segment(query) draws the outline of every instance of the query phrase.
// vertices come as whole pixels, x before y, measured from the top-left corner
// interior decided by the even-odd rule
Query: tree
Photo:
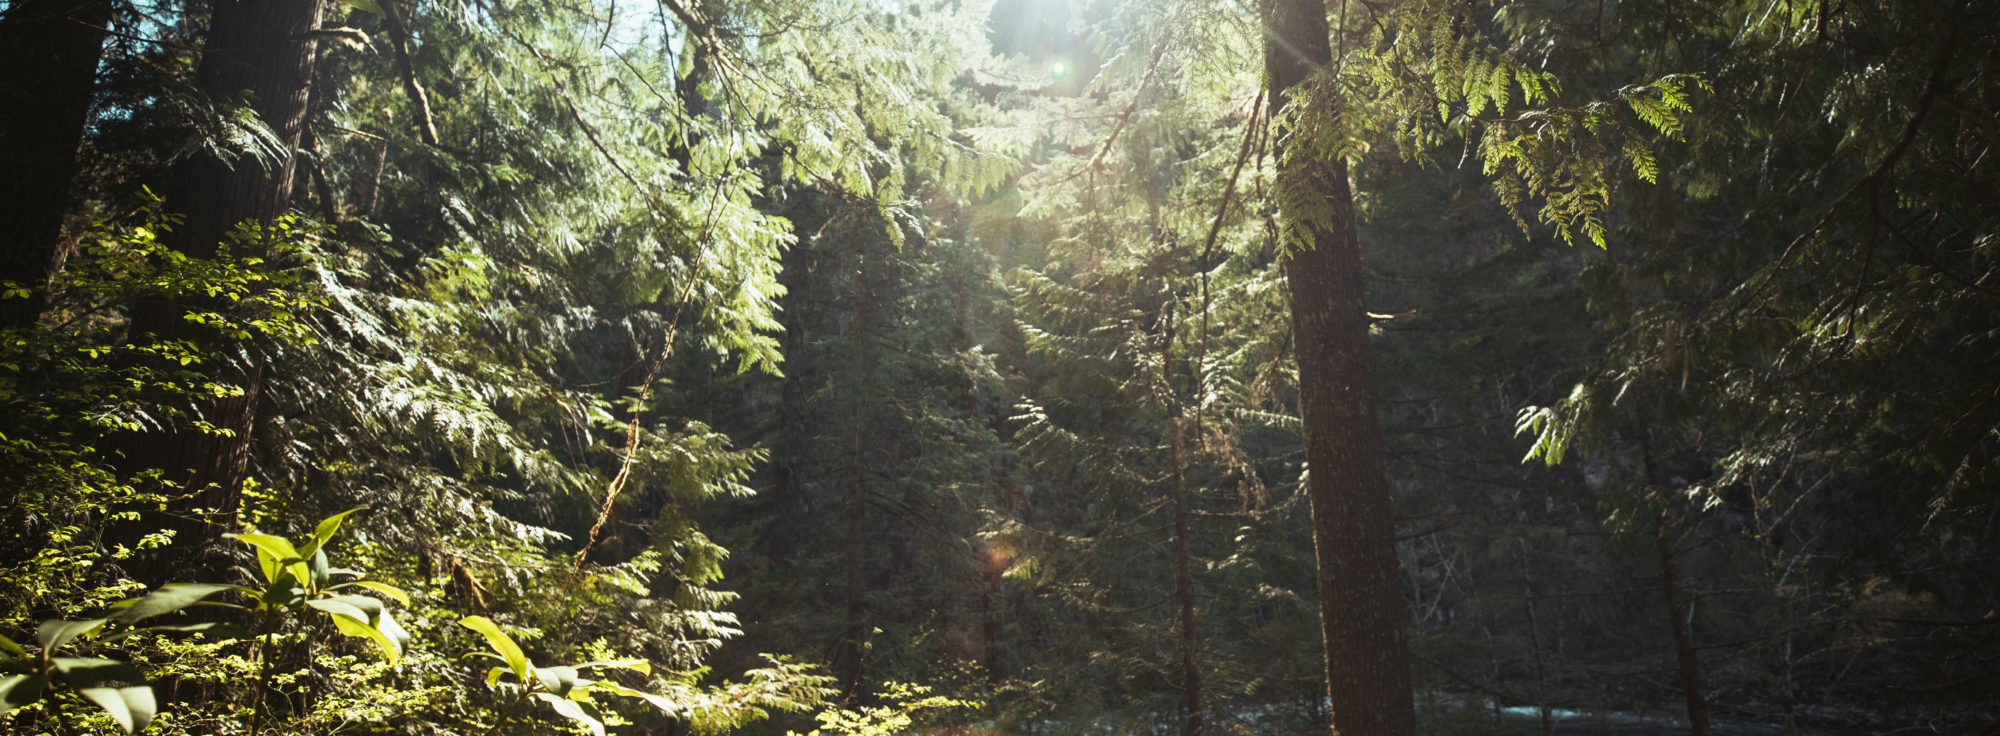
[[[0,255],[0,279],[21,285],[27,293],[0,299],[0,327],[24,327],[34,322],[46,304],[46,283],[63,258],[59,239],[77,163],[77,150],[90,109],[91,93],[113,9],[111,0],[24,0],[10,4],[0,23],[0,65],[23,71],[0,83],[0,158],[11,170],[0,182],[0,242],[6,243]]]
[[[1287,234],[1286,274],[1298,368],[1300,417],[1304,425],[1323,638],[1334,733],[1408,735],[1416,731],[1388,486],[1384,480],[1363,293],[1360,250],[1345,158],[1318,145],[1311,121],[1339,119],[1344,113],[1334,101],[1312,99],[1305,86],[1309,76],[1329,66],[1332,59],[1325,7],[1318,2],[1276,0],[1269,20],[1274,32],[1264,51],[1271,108],[1296,123],[1279,144],[1277,185]]]
[[[1110,59],[1085,81],[1059,77],[1024,85],[1022,104],[1044,128],[1034,131],[1037,166],[1021,179],[1022,200],[993,203],[1012,217],[979,233],[1022,265],[1011,278],[1020,347],[1002,350],[1022,386],[1014,437],[1032,488],[1016,506],[996,510],[992,534],[1019,552],[1010,576],[1033,582],[1038,598],[1023,612],[1031,664],[1019,677],[1063,698],[1023,697],[1007,702],[1006,719],[1084,722],[1117,718],[1190,733],[1221,729],[1242,718],[1273,726],[1324,721],[1317,683],[1303,686],[1295,679],[1298,650],[1279,643],[1301,632],[1290,614],[1299,571],[1278,561],[1283,544],[1264,531],[1291,528],[1303,507],[1290,494],[1297,463],[1246,450],[1290,422],[1283,379],[1264,381],[1290,341],[1261,328],[1273,320],[1276,262],[1250,190],[1264,181],[1253,161],[1266,128],[1254,72],[1235,63],[1246,50],[1240,36],[1184,33],[1190,27],[1249,25],[1233,8],[1195,3],[1128,3],[1079,13]],[[1028,53],[1017,60],[1023,78],[1066,58]]]
[[[321,12],[321,0],[283,0],[257,3],[223,2],[214,7],[196,76],[196,88],[214,100],[239,101],[253,111],[267,138],[234,162],[213,154],[192,156],[175,167],[169,188],[167,208],[182,218],[164,242],[176,252],[199,259],[213,256],[240,222],[268,226],[289,209],[298,145],[305,125]],[[190,408],[197,422],[167,429],[164,437],[134,436],[124,444],[127,468],[163,468],[166,478],[197,494],[183,509],[181,526],[192,548],[214,539],[224,527],[184,521],[202,509],[213,509],[231,519],[249,472],[251,442],[265,379],[264,366],[248,354],[223,354],[220,379],[228,388]],[[136,341],[202,340],[206,330],[189,323],[189,315],[215,306],[211,301],[187,303],[148,303],[136,306],[129,329]]]
[[[1633,424],[1643,424],[1660,458],[1684,454],[1703,472],[1656,475],[1623,512],[1634,516],[1665,508],[1680,529],[1736,525],[1759,543],[1737,553],[1758,560],[1759,630],[1736,636],[1777,675],[1759,684],[1797,726],[1802,695],[1830,691],[1854,698],[1943,684],[1967,673],[1953,649],[1980,648],[1963,628],[1884,622],[1882,618],[1979,621],[1993,600],[1968,581],[1990,575],[1991,534],[1967,531],[1993,518],[1994,452],[1985,430],[1997,424],[1989,371],[1974,367],[1990,353],[1992,265],[1985,257],[1996,223],[1983,144],[1993,100],[1966,91],[1990,86],[1991,70],[1976,61],[1994,49],[1993,9],[1978,3],[1809,3],[1768,15],[1760,4],[1653,5],[1600,31],[1552,23],[1548,30],[1564,39],[1593,35],[1639,52],[1616,60],[1563,59],[1588,73],[1617,74],[1628,65],[1698,71],[1734,93],[1715,96],[1686,118],[1685,141],[1661,141],[1661,190],[1636,198],[1619,230],[1634,247],[1584,273],[1600,322],[1613,335],[1601,360],[1579,376],[1566,399],[1525,415],[1544,459],[1559,461],[1567,443],[1591,463],[1629,455]],[[1869,649],[1882,640],[1908,658],[1870,668],[1870,684],[1842,678],[1819,660],[1827,648]],[[1924,617],[1881,613],[1921,596],[1944,608]],[[1690,585],[1689,602],[1704,601],[1700,585]],[[1710,694],[1731,689],[1706,677]],[[1918,661],[1935,669],[1903,670]]]
[[[576,661],[615,639],[656,663],[680,710],[631,714],[655,730],[708,732],[821,697],[816,680],[794,666],[749,665],[755,685],[731,690],[702,667],[738,625],[717,582],[724,550],[694,522],[705,501],[749,494],[745,472],[760,458],[694,418],[714,401],[710,387],[746,369],[775,372],[779,256],[796,236],[768,200],[778,183],[840,192],[879,225],[902,205],[903,151],[963,184],[992,174],[930,93],[957,72],[914,62],[975,28],[942,11],[918,28],[874,5],[719,3],[602,19],[562,3],[411,4],[351,14],[344,27],[243,31],[274,4],[220,3],[199,77],[224,104],[249,87],[258,120],[226,130],[253,135],[208,141],[211,150],[252,143],[230,170],[193,160],[162,191],[186,223],[172,231],[176,249],[139,256],[193,266],[263,260],[252,272],[295,277],[254,295],[294,297],[284,318],[304,320],[306,341],[243,339],[232,320],[216,336],[179,324],[190,313],[211,327],[235,292],[125,290],[153,297],[132,311],[135,347],[105,330],[126,327],[118,300],[64,307],[63,325],[89,328],[33,363],[66,365],[71,350],[130,355],[168,344],[201,368],[237,366],[234,376],[190,368],[157,371],[202,389],[260,387],[232,428],[207,401],[176,405],[177,394],[64,408],[106,420],[197,433],[204,421],[232,432],[247,461],[215,471],[256,479],[255,492],[173,505],[172,514],[206,503],[248,521],[280,524],[293,511],[367,504],[370,569],[408,582],[428,612],[411,627],[419,637],[465,636],[434,624],[477,610],[520,639],[538,661]],[[307,645],[283,656],[302,670],[273,716],[304,729],[332,703],[387,694],[375,684],[333,679],[314,660],[339,652]],[[258,44],[324,40],[296,71],[315,77],[310,98],[257,88],[243,74],[287,75],[275,62],[214,82],[211,67],[270,51],[231,46],[248,35]],[[493,708],[415,699],[377,716],[404,726],[491,723]],[[10,549],[30,550],[102,528],[99,503],[32,525]],[[311,180],[323,226],[261,216],[290,206],[293,179]],[[186,721],[226,731],[232,704],[206,684]],[[409,662],[398,677],[421,688],[465,678],[456,662]],[[130,462],[197,477],[228,448]],[[676,51],[697,47],[715,73],[673,85]],[[196,67],[177,44],[160,44],[162,68]],[[650,22],[655,32],[603,41],[606,27]],[[219,222],[249,237],[204,241],[196,232]],[[135,526],[153,523],[152,497],[127,493],[122,503],[147,502]],[[288,164],[307,127],[314,133],[313,155]],[[119,566],[104,566],[90,582],[118,586]],[[40,407],[39,385],[9,391]],[[116,272],[121,251],[90,262]],[[705,111],[684,109],[703,99],[727,100]],[[148,221],[130,239],[166,232]],[[287,247],[264,253],[274,232]],[[310,643],[308,629],[281,633]]]
[[[1608,169],[1625,162],[1646,178],[1658,167],[1637,129],[1676,130],[1688,80],[1670,76],[1620,89],[1608,100],[1564,101],[1554,76],[1532,68],[1500,46],[1518,29],[1491,25],[1481,9],[1449,3],[1278,3],[1270,11],[1265,52],[1267,82],[1282,130],[1274,195],[1281,217],[1278,237],[1286,252],[1300,384],[1300,417],[1305,422],[1328,671],[1336,732],[1409,733],[1414,729],[1388,489],[1383,479],[1349,163],[1378,143],[1393,144],[1408,157],[1423,160],[1448,134],[1463,137],[1465,160],[1477,154],[1498,198],[1524,230],[1529,225],[1521,210],[1531,199],[1543,203],[1536,215],[1568,243],[1580,234],[1603,246]],[[1612,102],[1623,102],[1639,121],[1627,124]]]

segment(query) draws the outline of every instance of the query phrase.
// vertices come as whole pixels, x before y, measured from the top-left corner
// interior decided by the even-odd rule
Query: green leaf
[[[281,569],[289,571],[294,579],[302,582],[310,579],[310,573],[305,564],[304,558],[289,540],[277,536],[253,532],[246,532],[227,536],[256,547],[259,552],[259,562],[267,581],[275,582]]]
[[[332,575],[330,562],[323,548],[314,548],[309,565],[313,589],[318,590],[324,590],[331,583]]]
[[[534,672],[545,691],[559,695],[568,697],[577,684],[578,674],[576,667],[537,667]]]
[[[584,704],[545,692],[536,692],[535,696],[550,704],[557,713],[587,727],[594,736],[604,736],[605,732],[603,723],[588,711]]]
[[[57,657],[49,660],[71,685],[79,687],[97,687],[112,683],[144,683],[144,676],[132,665],[123,661],[101,658]]]
[[[629,659],[594,661],[573,665],[575,669],[604,668],[614,668],[634,670],[643,674],[650,674],[653,668],[648,660],[636,659]]]
[[[153,691],[148,686],[128,686],[124,687],[98,687],[78,688],[77,693],[98,705],[114,718],[127,733],[136,733],[147,726],[156,711],[156,705]]]
[[[30,675],[17,674],[0,677],[0,715],[37,701],[47,683],[47,678],[41,675]]]
[[[0,648],[4,650],[15,657],[24,659],[29,656],[25,649],[19,644],[13,640],[4,636],[0,636]]]
[[[374,13],[379,15],[383,13],[376,0],[342,0],[347,4],[357,9],[368,12]]]
[[[659,695],[625,687],[609,681],[599,681],[593,685],[593,689],[606,691],[620,696],[641,698],[661,711],[670,714],[677,714],[682,710],[681,706],[665,696]]]
[[[383,583],[365,580],[348,583],[335,587],[346,587],[351,585],[364,587],[386,595],[405,606],[411,605],[411,599],[407,593],[395,587]]]
[[[214,584],[169,583],[142,597],[113,604],[112,608],[121,609],[111,615],[110,619],[123,623],[130,623],[151,617],[179,611],[215,593],[238,588],[232,585]]]
[[[328,517],[317,524],[309,546],[312,551],[317,551],[327,543],[338,531],[342,523],[346,517],[366,507],[357,507],[333,515]]]
[[[376,628],[400,644],[405,644],[411,637],[408,631],[401,626],[391,615],[388,611],[384,610],[379,616],[375,624]]]
[[[363,622],[365,625],[372,617],[367,611],[346,601],[328,598],[316,598],[305,601],[306,606],[337,616],[347,616]]]
[[[298,581],[289,570],[279,570],[277,579],[273,580],[267,590],[258,592],[257,596],[267,608],[282,608],[297,602],[303,598],[304,592]]]
[[[365,613],[364,619],[372,621],[386,610],[385,605],[378,599],[368,596],[339,594],[326,596],[319,600],[337,601],[361,610]]]
[[[278,536],[254,532],[244,532],[225,536],[251,545],[278,558],[280,562],[302,561],[303,557],[290,541]]]
[[[375,643],[383,652],[386,658],[392,663],[398,660],[402,652],[400,643],[364,620],[345,613],[331,613],[331,617],[336,627],[344,634],[354,637],[365,638]]]
[[[227,622],[206,622],[197,624],[175,625],[166,625],[146,627],[141,630],[148,631],[187,633],[198,633],[207,634],[219,639],[228,638],[242,638],[246,636],[246,632],[238,625]]]
[[[45,650],[53,650],[63,646],[79,636],[89,633],[107,623],[108,619],[92,619],[80,621],[58,620],[42,621],[38,628],[37,639]]]
[[[515,641],[499,629],[495,623],[485,617],[474,615],[460,620],[461,625],[480,633],[487,639],[489,646],[502,656],[513,673],[523,682],[527,682],[530,665],[525,655]]]

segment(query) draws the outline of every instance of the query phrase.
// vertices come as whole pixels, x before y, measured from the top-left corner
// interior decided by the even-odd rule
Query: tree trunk
[[[1668,610],[1670,626],[1689,719],[1691,736],[1711,736],[1708,710],[1704,697],[1697,649],[1695,645],[1673,537],[1674,528],[1670,508],[1664,502],[1656,522],[1656,544],[1662,578],[1662,587]],[[1654,490],[1661,486],[1650,439],[1644,429],[1638,435],[1644,481]]]
[[[865,471],[861,463],[862,447],[861,426],[852,427],[846,498],[843,505],[845,594],[845,626],[841,637],[838,658],[840,665],[839,676],[843,702],[851,705],[859,703],[864,691],[862,660],[866,650],[865,641],[868,630],[864,601],[865,590],[863,577],[865,520],[864,507],[866,498]]]
[[[987,684],[991,686],[999,684],[1003,678],[999,642],[1003,623],[1001,607],[1005,597],[1002,585],[1006,562],[995,558],[989,554],[983,566],[980,596],[981,630],[980,657]]]
[[[47,282],[62,260],[61,227],[77,165],[76,154],[90,106],[90,97],[111,13],[109,0],[16,0],[0,20],[0,68],[10,70],[0,81],[0,159],[11,169],[0,177],[0,280],[16,282],[30,289],[28,297],[0,299],[0,328],[30,326],[45,308]]]
[[[846,596],[846,626],[841,641],[839,657],[843,701],[851,705],[860,704],[867,693],[863,663],[867,650],[866,641],[873,628],[868,619],[864,573],[867,538],[866,510],[867,494],[867,437],[871,430],[870,416],[863,409],[841,419],[851,441],[847,469],[847,492],[843,511]],[[858,240],[842,240],[854,248],[856,283],[850,324],[845,336],[849,350],[847,374],[840,379],[851,393],[866,383],[870,337],[881,292],[878,269],[865,255],[866,244]]]
[[[1184,475],[1184,446],[1180,416],[1169,417],[1169,444],[1174,503],[1176,589],[1179,607],[1179,636],[1183,681],[1183,697],[1186,720],[1185,736],[1202,736],[1205,730],[1202,683],[1197,646],[1195,602],[1191,572],[1189,501]]]
[[[1183,703],[1185,722],[1185,736],[1201,736],[1205,730],[1202,682],[1200,674],[1195,602],[1191,570],[1191,536],[1189,518],[1189,494],[1185,478],[1186,460],[1182,405],[1175,389],[1173,376],[1174,362],[1173,348],[1176,341],[1175,293],[1168,287],[1163,319],[1164,331],[1160,352],[1160,389],[1167,412],[1169,463],[1173,509],[1176,592],[1178,607],[1178,641],[1181,657]],[[1156,233],[1159,213],[1155,207],[1153,213]]]
[[[395,65],[412,108],[413,124],[421,140],[426,144],[434,146],[439,143],[428,98],[414,70],[414,66],[409,49],[409,33],[394,0],[381,0],[378,4],[381,9],[384,25],[389,34]]]
[[[1658,525],[1656,537],[1664,592],[1669,612],[1669,618],[1689,719],[1691,736],[1710,736],[1711,728],[1701,680],[1700,667],[1689,619],[1689,610],[1681,583],[1677,555],[1673,544],[1672,526],[1663,513]]]
[[[685,46],[682,70],[675,82],[674,93],[681,105],[684,117],[681,127],[681,137],[669,144],[669,156],[678,163],[682,177],[691,177],[692,151],[700,141],[698,119],[709,115],[711,105],[699,87],[713,76],[712,64],[707,47],[703,43],[693,40],[704,38],[713,31],[704,18],[713,17],[706,14],[707,8],[703,7],[704,15],[699,17],[683,17]],[[709,3],[697,3],[702,7]]]
[[[1538,592],[1535,587],[1531,566],[1528,561],[1526,540],[1521,540],[1521,558],[1523,590],[1535,678],[1534,697],[1538,712],[1541,736],[1553,736],[1552,710],[1547,699],[1547,681],[1542,642],[1540,635],[1537,605]]]
[[[1309,213],[1281,204],[1281,213],[1304,247],[1288,249],[1286,265],[1308,467],[1307,489],[1313,522],[1320,604],[1333,732],[1350,736],[1413,736],[1415,720],[1389,494],[1381,466],[1382,454],[1372,380],[1359,248],[1346,162],[1308,144],[1310,136],[1295,134],[1280,138],[1279,176],[1280,203],[1308,202],[1327,211]],[[1281,109],[1286,94],[1332,60],[1326,8],[1319,0],[1274,0],[1266,60],[1271,109]],[[1338,105],[1335,99],[1315,99],[1306,104]]]
[[[166,209],[186,218],[163,239],[174,250],[195,257],[212,257],[237,222],[269,223],[288,210],[298,149],[306,118],[315,54],[310,32],[319,26],[322,0],[220,0],[214,4],[210,28],[197,73],[198,89],[217,101],[245,99],[282,143],[282,157],[263,163],[245,155],[230,163],[208,155],[193,156],[174,167],[166,193]],[[248,472],[250,440],[263,380],[263,367],[243,353],[215,344],[212,335],[184,321],[188,310],[212,305],[151,302],[135,307],[131,328],[135,341],[193,339],[218,363],[215,379],[241,387],[241,396],[202,402],[196,407],[204,419],[229,434],[213,434],[184,428],[169,434],[132,436],[123,449],[128,468],[163,468],[167,478],[199,491],[191,506],[220,510],[225,525],[236,508]],[[212,538],[221,529],[180,519],[176,524],[191,549]]]

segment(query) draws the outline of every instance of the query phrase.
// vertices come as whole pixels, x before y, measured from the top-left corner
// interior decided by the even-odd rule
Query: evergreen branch
[[[1094,169],[1104,158],[1133,117],[1154,77],[1177,29],[1180,12],[1177,8],[1175,15],[1167,22],[1167,29],[1156,44],[1148,67],[1131,101],[1118,116],[1115,126],[1100,148],[1084,166],[1055,183],[1059,184],[1068,182]]]
[[[1764,269],[1756,281],[1732,293],[1739,298],[1733,307],[1715,321],[1730,320],[1747,308],[1785,267],[1801,244],[1824,229],[1848,199],[1865,188],[1872,194],[1881,181],[1886,179],[1917,138],[1921,126],[1946,84],[1945,76],[1961,38],[1962,23],[1947,23],[1947,34],[1918,98],[1914,112],[1905,124],[1896,142],[1869,173],[1846,189],[1828,205],[1825,212],[1813,225],[1790,241],[1778,259]],[[1961,15],[1967,2],[1960,2],[1957,14]]]

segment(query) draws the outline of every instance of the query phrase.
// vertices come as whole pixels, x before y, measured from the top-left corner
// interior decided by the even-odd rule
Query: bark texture
[[[0,21],[0,68],[11,72],[0,76],[0,160],[9,169],[0,178],[0,278],[29,287],[28,298],[0,299],[0,327],[24,327],[33,323],[46,306],[46,283],[62,261],[61,230],[77,165],[76,154],[89,111],[91,93],[111,12],[109,0],[15,0]]]
[[[1281,213],[1306,243],[1287,253],[1286,270],[1299,375],[1301,417],[1305,429],[1308,482],[1333,733],[1351,736],[1412,736],[1416,729],[1389,494],[1381,466],[1382,454],[1371,369],[1359,245],[1346,163],[1304,143],[1299,135],[1280,138],[1279,188],[1293,192],[1283,202],[1305,202],[1322,216],[1314,218],[1286,207]],[[1271,108],[1278,111],[1287,103],[1286,95],[1332,59],[1326,8],[1319,0],[1273,0],[1266,59]],[[1338,100],[1316,99],[1307,104],[1338,104]]]

